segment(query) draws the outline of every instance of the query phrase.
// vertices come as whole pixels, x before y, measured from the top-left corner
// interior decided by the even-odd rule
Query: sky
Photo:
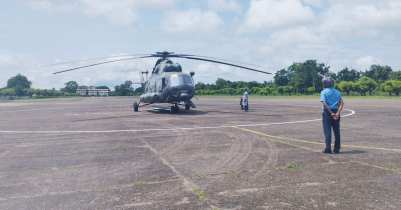
[[[116,62],[54,75],[54,72],[113,59],[71,63],[46,67],[41,66],[78,60],[119,55],[138,54],[149,54],[166,50],[174,53],[209,56],[259,65],[259,70],[270,72],[271,75],[263,74],[218,64],[184,59],[171,59],[176,63],[180,63],[184,72],[195,71],[194,82],[213,83],[219,78],[235,81],[272,81],[275,71],[288,68],[293,62],[302,62],[312,59],[330,66],[330,70],[335,73],[346,67],[351,67],[363,71],[369,68],[372,64],[387,65],[397,71],[401,69],[401,0],[210,0],[114,0],[0,0],[0,88],[5,87],[8,79],[20,73],[32,81],[32,87],[41,89],[62,88],[67,81],[76,81],[79,85],[96,86],[106,85],[112,88],[127,81],[140,82],[139,72],[153,67],[157,59],[153,58]]]

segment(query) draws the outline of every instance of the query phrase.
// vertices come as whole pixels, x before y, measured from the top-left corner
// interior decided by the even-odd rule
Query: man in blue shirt
[[[322,152],[332,154],[331,145],[331,129],[332,127],[335,136],[334,153],[340,153],[340,113],[343,107],[344,103],[340,92],[333,88],[334,82],[333,78],[329,77],[324,77],[322,80],[323,86],[325,89],[321,91],[321,97],[320,101],[322,102],[323,114],[322,113],[323,118],[322,120],[323,124],[323,128],[325,137],[326,148]]]

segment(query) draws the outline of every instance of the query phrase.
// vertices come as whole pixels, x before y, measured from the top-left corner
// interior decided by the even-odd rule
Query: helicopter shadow
[[[170,108],[154,108],[147,111],[147,112],[155,114],[163,114],[180,115],[203,115],[208,113],[208,112],[196,110],[181,110],[177,113],[173,113]]]
[[[96,118],[90,119],[74,120],[69,122],[79,122],[90,121],[103,120],[114,119],[123,118],[130,117],[134,117],[137,115],[128,115],[124,116],[120,116],[112,117]]]
[[[248,115],[257,116],[274,117],[283,117],[283,115],[275,115],[261,114],[256,112],[248,111],[250,112],[245,112],[241,110],[242,111],[236,112],[232,112],[216,111],[208,111],[212,113],[230,114],[241,115],[245,114]],[[254,113],[256,114],[253,114]]]

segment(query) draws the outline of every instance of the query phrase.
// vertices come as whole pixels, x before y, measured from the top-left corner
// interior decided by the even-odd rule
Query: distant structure
[[[109,94],[109,89],[96,89],[96,87],[92,86],[90,87],[85,87],[87,88],[80,87],[79,86],[75,94],[82,96],[100,96],[107,97]]]

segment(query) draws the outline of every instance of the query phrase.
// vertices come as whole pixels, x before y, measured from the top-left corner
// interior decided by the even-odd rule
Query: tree
[[[401,89],[401,81],[393,80],[388,80],[383,83],[380,87],[382,91],[388,92],[388,93],[390,97],[392,93],[394,93],[398,96],[399,96]]]
[[[274,84],[278,86],[286,86],[288,83],[290,79],[289,78],[288,71],[284,69],[280,69],[282,70],[276,72],[274,78]]]
[[[7,82],[7,88],[11,88],[20,87],[21,89],[21,90],[32,87],[31,86],[32,82],[30,81],[24,76],[20,74],[18,74],[15,76],[10,78]]]
[[[283,95],[284,93],[284,86],[278,86],[277,89],[278,92]]]
[[[347,96],[348,96],[353,87],[354,82],[350,81],[349,82],[345,81],[341,81],[339,84],[339,87],[340,91],[348,93],[347,94]]]
[[[315,92],[315,88],[313,87],[309,87],[307,90],[310,94],[314,94]]]
[[[337,73],[337,76],[336,80],[338,83],[344,81],[350,81],[354,82],[359,80],[362,74],[362,72],[354,69],[349,70],[347,66],[346,68],[345,68]]]
[[[229,88],[230,86],[230,84],[231,82],[227,80],[221,79],[223,78],[218,78],[216,82],[216,88],[219,89]]]
[[[389,66],[381,66],[376,64],[372,64],[374,65],[371,65],[370,69],[365,71],[364,76],[369,77],[375,80],[376,82],[381,83],[389,79],[390,73],[392,72],[392,68]]]
[[[78,86],[79,86],[77,82],[73,81],[68,81],[70,82],[65,83],[65,88],[62,89],[62,91],[72,93],[76,93]]]
[[[390,74],[390,79],[392,80],[396,80],[401,81],[401,69],[400,71],[392,72]]]
[[[204,83],[200,82],[198,82],[195,86],[196,90],[205,90],[206,85]]]
[[[361,92],[360,83],[356,82],[357,83],[352,83],[352,90],[357,92],[361,94],[362,95],[364,94],[362,93]]]
[[[96,89],[108,89],[110,92],[110,88],[107,86],[97,86]]]
[[[251,88],[249,91],[251,94],[258,94],[261,89],[262,88],[256,87]]]
[[[307,88],[311,87],[315,87],[316,90],[320,90],[323,88],[321,83],[320,81],[323,77],[325,74],[329,73],[329,67],[324,67],[326,66],[322,63],[318,64],[315,60],[308,60],[303,63],[295,63],[291,66],[289,67],[289,71],[293,71],[294,73],[294,86],[297,91],[298,92],[302,93],[306,93],[307,92]],[[291,82],[288,83],[291,84]]]
[[[7,88],[3,89],[0,91],[1,95],[6,96],[15,96],[16,94],[13,88]]]
[[[284,86],[283,89],[284,92],[289,94],[290,96],[293,89],[293,86]]]
[[[393,91],[393,86],[392,81],[388,80],[389,81],[384,81],[386,82],[382,83],[380,87],[382,91],[387,92],[390,97]]]
[[[358,82],[361,86],[361,90],[367,90],[369,93],[371,97],[371,92],[377,87],[377,83],[372,79],[368,77],[362,77]],[[363,94],[366,95],[366,93]]]

